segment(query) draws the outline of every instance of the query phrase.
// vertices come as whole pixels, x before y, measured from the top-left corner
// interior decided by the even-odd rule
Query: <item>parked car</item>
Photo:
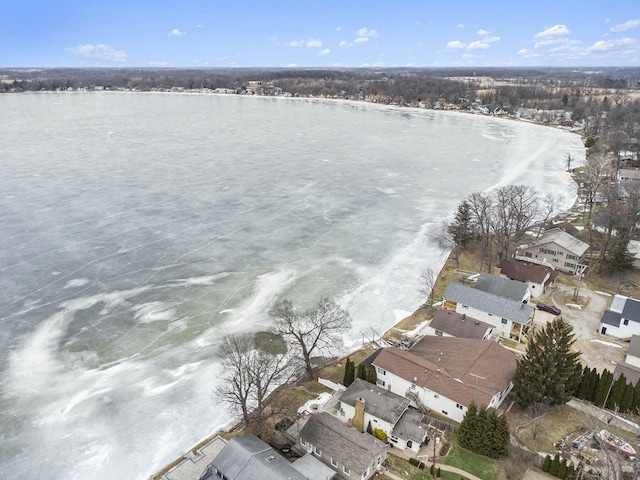
[[[554,314],[555,315],[560,315],[561,311],[561,310],[553,305],[539,303],[536,307],[537,309]]]

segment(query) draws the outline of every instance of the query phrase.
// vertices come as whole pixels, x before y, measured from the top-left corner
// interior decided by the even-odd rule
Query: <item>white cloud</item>
[[[497,36],[489,36],[491,37],[486,37],[481,41],[488,43],[490,43],[497,42],[501,40],[501,37]]]
[[[354,43],[364,43],[369,41],[369,38],[367,37],[359,37],[354,40]]]
[[[327,48],[328,49],[324,49],[318,52],[318,55],[325,56],[325,55],[329,55],[331,52],[331,50]]]
[[[613,32],[623,32],[640,26],[640,19],[630,19],[624,23],[616,25],[610,29]]]
[[[565,38],[559,38],[557,39],[552,39],[544,40],[537,42],[534,44],[534,48],[539,48],[554,45],[567,43],[569,41]]]
[[[562,35],[566,35],[570,33],[570,30],[564,25],[557,24],[551,27],[545,29],[545,30],[534,35],[534,38],[540,38],[553,37]]]
[[[166,62],[156,61],[148,61],[148,65],[155,66],[166,66],[167,64]]]
[[[522,49],[517,52],[518,55],[525,55],[533,52],[529,51],[531,50],[526,49]]]
[[[309,39],[308,41],[307,39],[305,46],[311,48],[318,48],[323,46],[323,45],[322,41],[315,39]]]
[[[457,28],[462,29],[464,29],[464,24],[461,23],[457,25]]]
[[[187,33],[179,30],[180,29],[174,28],[169,32],[169,36],[180,36],[187,35]]]
[[[477,31],[477,35],[484,36],[489,35],[491,32],[488,31],[483,29],[481,29]]]
[[[97,58],[109,60],[116,62],[124,62],[127,58],[127,53],[121,50],[117,50],[113,47],[107,44],[86,44],[84,45],[80,45],[73,47],[69,47],[67,50],[74,54],[90,58]]]
[[[297,64],[293,63],[289,63],[291,64],[287,64],[286,67],[289,68],[297,67]]]
[[[467,50],[484,49],[485,49],[489,48],[489,44],[481,41],[474,41],[467,46]]]
[[[602,40],[598,41],[591,46],[587,48],[587,52],[598,51],[607,51],[621,46],[625,47],[630,46],[634,46],[638,43],[636,39],[628,38],[623,38],[621,39],[610,40],[604,41]]]
[[[446,46],[447,49],[461,49],[465,47],[465,45],[463,42],[456,40],[454,41],[449,41]]]
[[[365,27],[363,27],[356,32],[357,37],[377,37],[378,35],[377,31],[374,29],[369,29]]]
[[[300,40],[294,40],[289,43],[288,46],[295,47],[300,47],[304,46],[305,42]]]
[[[352,42],[344,41],[344,40],[339,43],[339,47],[350,47],[354,44]]]

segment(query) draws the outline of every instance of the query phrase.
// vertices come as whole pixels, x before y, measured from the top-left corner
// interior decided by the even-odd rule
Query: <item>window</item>
[[[442,412],[444,415],[448,415],[448,412],[444,410],[442,410]]]
[[[367,478],[369,471],[368,467],[366,471],[365,469],[365,472],[363,472],[361,479],[364,480]]]
[[[508,322],[509,321],[505,318],[502,318],[501,321],[502,324],[506,325]]]
[[[488,316],[491,317],[494,315],[490,313],[489,314],[488,312]]]
[[[559,263],[559,260],[555,258],[554,257],[553,262],[558,263]]]
[[[575,264],[570,262],[565,262],[564,266],[568,268],[574,269],[575,268]]]
[[[629,324],[629,320],[625,318],[623,321],[623,323],[625,326]]]
[[[306,446],[306,442],[305,441],[301,436],[300,441],[301,445]]]
[[[434,393],[434,398],[439,398],[439,395],[436,393]]]
[[[378,465],[380,465],[382,461],[381,459],[381,455],[380,454],[377,458],[376,463]]]
[[[382,375],[386,375],[386,371],[383,369],[378,367],[378,372],[382,374]]]
[[[383,386],[384,388],[385,384],[385,381],[381,380],[377,380],[377,384]]]
[[[461,405],[457,403],[456,406],[457,408],[462,410],[464,409],[463,405]]]
[[[338,463],[336,459],[332,458],[331,459],[331,465],[335,467],[339,466],[338,465]]]
[[[579,258],[576,255],[568,254],[567,253],[566,258],[569,260],[576,260]]]
[[[524,256],[528,258],[532,258],[532,253],[530,252],[525,252],[525,255]]]
[[[317,456],[321,456],[321,450],[316,446],[314,450],[314,452]]]
[[[463,309],[467,309],[470,308],[466,305],[461,305],[461,308]]]
[[[345,475],[350,476],[350,470],[347,466],[343,466],[343,470],[344,474],[347,474]]]
[[[436,329],[435,332],[436,336],[443,336],[443,332],[440,330]]]

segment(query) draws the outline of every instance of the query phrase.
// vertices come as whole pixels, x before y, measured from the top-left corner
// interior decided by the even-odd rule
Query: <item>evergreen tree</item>
[[[571,464],[567,466],[567,469],[565,477],[566,480],[574,480],[576,474],[574,466]]]
[[[475,435],[477,422],[477,407],[473,401],[468,408],[459,427],[459,440],[461,447],[470,450],[472,441]]]
[[[581,399],[585,400],[589,400],[588,398],[589,392],[591,389],[591,385],[592,379],[591,370],[589,367],[585,367],[583,371],[579,388],[577,390],[576,396]]]
[[[628,383],[625,388],[623,396],[621,402],[620,407],[620,411],[624,412],[628,412],[632,411],[634,394],[634,388],[632,384]]]
[[[364,364],[362,363],[361,363],[358,365],[356,377],[358,378],[366,381],[366,368]]]
[[[491,449],[486,447],[490,441],[489,437],[490,429],[486,406],[482,405],[478,410],[478,413],[476,419],[476,429],[475,434],[471,440],[471,450],[482,455],[486,455],[486,452]]]
[[[640,381],[638,381],[634,387],[634,392],[633,403],[631,409],[634,413],[638,413],[640,410]]]
[[[472,223],[472,218],[470,206],[468,202],[465,199],[458,207],[454,221],[448,226],[448,232],[451,236],[456,247],[459,247],[464,250],[467,246],[473,237]]]
[[[614,245],[609,249],[609,253],[605,260],[605,267],[609,273],[625,271],[632,269],[633,265],[634,257],[628,250],[629,241],[631,240],[629,227],[621,226],[617,230],[617,234],[614,238]]]
[[[370,422],[369,420],[366,431],[371,435],[373,434],[373,429],[371,424],[371,420]]]
[[[566,459],[563,459],[559,464],[558,472],[556,476],[559,478],[564,480],[566,476],[567,472],[567,468]]]
[[[615,382],[611,390],[606,403],[606,407],[612,410],[619,410],[622,402],[622,398],[626,387],[626,377],[622,373]]]
[[[604,407],[604,405],[610,390],[612,387],[613,375],[610,371],[605,369],[602,373],[595,393],[593,401],[594,405],[601,407]]]
[[[569,401],[580,385],[582,368],[578,360],[579,352],[570,351],[575,339],[571,325],[561,318],[558,318],[534,335],[527,347],[527,353],[518,363],[513,381],[518,403],[524,407],[537,403],[543,403],[551,405],[563,404]]]
[[[377,368],[373,367],[372,368],[367,370],[366,377],[366,381],[373,384],[377,384],[377,374],[376,369]]]
[[[554,476],[558,476],[560,462],[559,455],[560,454],[556,453],[552,461],[549,469],[549,473]]]
[[[549,472],[552,461],[552,459],[548,454],[545,458],[545,459],[542,466],[542,470],[545,472]]]
[[[345,370],[343,378],[343,385],[347,387],[351,385],[355,378],[355,365],[348,356],[345,362]]]
[[[589,401],[593,401],[595,397],[598,384],[600,380],[600,375],[596,370],[594,367],[591,372],[590,391],[589,390],[588,395],[585,399]]]

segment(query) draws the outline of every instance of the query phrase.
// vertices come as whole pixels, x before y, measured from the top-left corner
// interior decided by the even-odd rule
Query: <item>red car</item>
[[[538,309],[556,315],[560,315],[561,311],[560,309],[552,305],[539,303],[536,307]]]

